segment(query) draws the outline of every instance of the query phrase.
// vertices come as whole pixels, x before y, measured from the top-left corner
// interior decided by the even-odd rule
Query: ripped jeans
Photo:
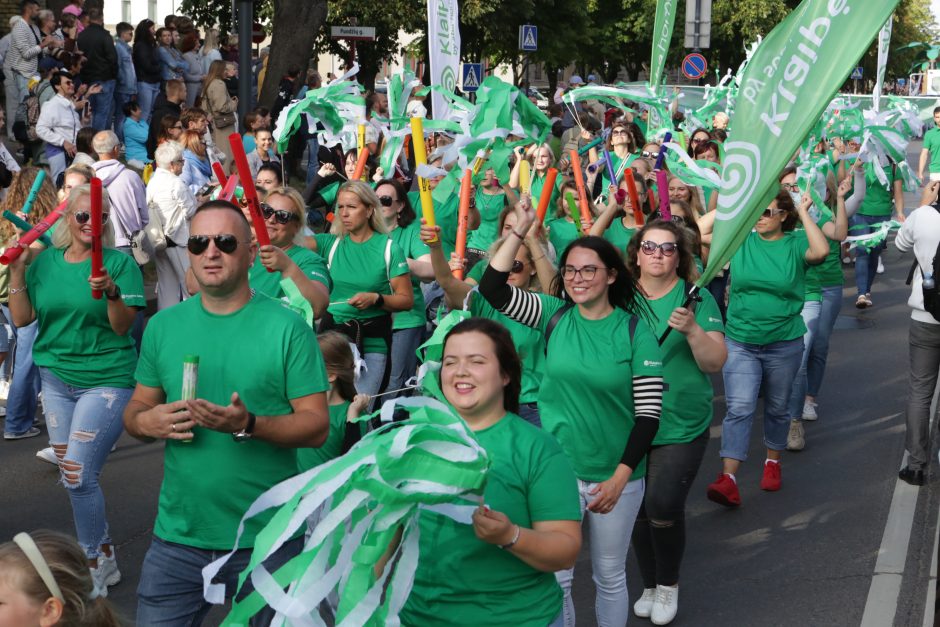
[[[106,519],[105,500],[99,482],[99,475],[111,449],[121,434],[123,427],[123,411],[133,392],[132,388],[101,387],[95,388],[78,388],[67,384],[46,368],[40,368],[44,406],[50,441],[59,460],[62,484],[68,489],[78,541],[90,560],[98,557],[101,545],[111,543]]]

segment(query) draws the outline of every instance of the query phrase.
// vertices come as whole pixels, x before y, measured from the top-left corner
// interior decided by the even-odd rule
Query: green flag
[[[655,18],[650,68],[649,85],[655,91],[660,84],[665,64],[665,59],[668,53],[674,27],[677,4],[677,0],[658,0]]]
[[[725,146],[721,187],[708,266],[696,284],[703,287],[728,262],[779,190],[778,175],[825,110],[835,92],[843,83],[898,3],[894,0],[873,3],[868,0],[805,0],[768,35],[744,68],[732,121],[734,132]]]

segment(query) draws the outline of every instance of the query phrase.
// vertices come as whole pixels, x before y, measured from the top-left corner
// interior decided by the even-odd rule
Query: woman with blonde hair
[[[519,176],[522,159],[529,159],[531,166],[530,181],[530,193],[533,199],[533,203],[537,204],[546,181],[548,169],[555,165],[557,157],[549,143],[533,144],[527,149],[519,147],[516,152],[516,161],[510,173],[509,186],[514,189],[519,190]],[[555,202],[562,182],[560,175],[555,181],[551,197],[550,204]]]
[[[133,391],[137,354],[129,332],[139,309],[146,307],[142,275],[132,257],[113,249],[114,231],[109,219],[111,209],[107,191],[102,189],[103,265],[101,277],[92,275],[91,190],[88,184],[71,189],[65,214],[53,236],[53,247],[36,256],[30,248],[10,264],[10,308],[14,323],[21,327],[38,320],[38,332],[32,353],[39,368],[46,414],[57,419],[48,421],[50,440],[59,463],[63,483],[70,497],[77,538],[83,549],[96,586],[106,596],[107,586],[117,584],[121,579],[107,522],[104,496],[98,478],[109,453],[123,430],[122,412]],[[101,292],[99,299],[93,298],[93,289]]]
[[[367,367],[359,382],[359,391],[372,396],[381,391],[388,379],[393,312],[408,311],[414,304],[409,270],[405,254],[389,235],[380,208],[380,201],[371,187],[360,181],[347,181],[338,189],[334,220],[330,233],[314,235],[314,247],[326,260],[332,282],[331,303],[321,323],[321,330],[336,329],[356,343]]]
[[[179,142],[183,148],[183,167],[180,177],[194,195],[199,196],[200,189],[212,178],[213,174],[207,154],[207,148],[205,140],[198,131],[186,130],[181,134]]]
[[[212,62],[204,78],[202,87],[203,107],[206,111],[212,124],[212,137],[214,145],[225,154],[227,163],[231,162],[232,157],[228,137],[236,128],[238,98],[229,96],[225,81],[232,74],[226,62],[219,60]]]
[[[218,29],[212,28],[206,31],[204,41],[199,54],[202,58],[204,72],[208,74],[211,64],[216,61],[221,61],[222,57],[219,48],[219,33]]]

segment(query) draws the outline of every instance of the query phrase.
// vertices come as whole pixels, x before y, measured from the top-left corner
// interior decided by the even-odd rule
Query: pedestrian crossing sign
[[[464,63],[462,66],[462,91],[466,93],[475,92],[479,88],[482,77],[482,63]]]
[[[519,50],[527,52],[533,52],[537,50],[537,26],[533,25],[521,25],[519,28]]]

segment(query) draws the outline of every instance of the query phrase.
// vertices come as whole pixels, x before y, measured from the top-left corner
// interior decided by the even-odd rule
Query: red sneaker
[[[781,474],[780,463],[769,462],[765,462],[764,470],[762,479],[760,483],[760,489],[767,491],[777,491],[781,489]]]
[[[709,485],[707,489],[707,498],[712,501],[728,507],[738,507],[741,503],[740,495],[737,485],[728,474],[720,473],[716,481]]]

